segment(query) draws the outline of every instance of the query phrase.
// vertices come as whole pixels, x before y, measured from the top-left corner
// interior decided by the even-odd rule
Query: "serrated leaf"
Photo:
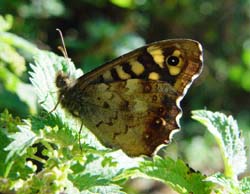
[[[0,143],[1,141],[0,148],[0,177],[7,177],[11,168],[13,164],[13,162],[7,162],[6,157],[7,159],[8,153],[6,150],[4,150],[10,143],[12,139],[10,138],[8,134],[18,131],[17,125],[21,124],[21,121],[19,117],[13,118],[12,116],[6,109],[0,116]]]
[[[125,192],[121,191],[121,187],[117,185],[109,185],[107,186],[97,186],[93,187],[88,190],[85,190],[80,193],[83,194],[100,194],[98,193],[103,194],[125,194]]]
[[[61,145],[62,146],[72,146],[76,141],[75,133],[74,132],[69,126],[62,122],[62,120],[56,115],[48,114],[50,115],[44,114],[46,115],[36,117],[34,116],[31,118],[32,130],[36,132],[37,132],[42,129],[43,131],[43,139],[44,137],[47,141],[51,142],[51,141]]]
[[[7,157],[6,160],[7,161],[8,161],[16,154],[20,156],[26,153],[27,148],[34,144],[34,143],[38,138],[38,136],[32,131],[31,130],[31,126],[29,121],[28,120],[24,120],[24,123],[26,124],[20,125],[18,126],[19,132],[17,132],[14,134],[9,135],[13,140],[4,150],[9,152]]]
[[[125,161],[124,157],[120,157],[112,155],[109,150],[103,147],[96,139],[93,134],[88,131],[83,129],[81,135],[82,145],[82,151],[83,155],[76,156],[72,154],[74,153],[78,154],[74,148],[69,150],[68,148],[75,145],[79,146],[75,135],[79,133],[79,123],[65,112],[59,105],[51,114],[45,117],[49,119],[32,119],[33,129],[37,130],[43,128],[44,128],[43,134],[44,136],[43,141],[53,142],[54,144],[58,145],[59,152],[63,145],[63,156],[69,160],[72,164],[71,169],[74,172],[68,176],[75,187],[70,189],[76,188],[81,191],[93,193],[99,190],[103,192],[107,191],[108,194],[113,189],[119,193],[120,188],[111,180],[116,176],[121,174],[124,170],[131,167],[135,167],[132,162],[128,165]],[[58,71],[62,71],[68,74],[74,78],[76,78],[80,75],[77,71],[72,63],[67,61],[65,58],[56,56],[52,53],[46,52],[42,52],[35,57],[35,63],[31,65],[33,72],[30,72],[31,77],[31,81],[37,92],[39,100],[44,109],[49,112],[54,108],[58,100],[57,97],[57,89],[55,85],[55,81]],[[123,162],[117,159],[124,158]],[[85,161],[85,157],[88,159]],[[72,150],[73,153],[69,152]]]
[[[192,118],[200,122],[207,127],[210,132],[215,138],[220,148],[222,155],[224,163],[225,169],[225,176],[230,178],[237,179],[237,175],[243,172],[246,168],[246,153],[244,147],[244,141],[240,134],[240,131],[236,120],[234,120],[232,116],[227,116],[221,113],[217,112],[214,113],[210,111],[200,110],[192,111]]]
[[[83,167],[81,164],[77,164],[72,167],[73,172],[70,179],[71,179],[74,185],[81,191],[85,190],[86,191],[93,191],[93,188],[101,188],[103,189],[108,188],[107,186],[113,185],[121,179],[119,179],[115,178],[123,174],[125,170],[136,166],[138,163],[133,159],[126,157],[122,154],[120,158],[118,157],[113,157],[111,161],[109,157],[112,157],[112,153],[102,157],[98,155],[88,155],[85,163]],[[105,161],[105,165],[103,165],[103,161]]]
[[[82,71],[80,69],[76,69],[73,63],[68,59],[63,58],[65,57],[60,57],[50,52],[40,51],[34,58],[35,62],[29,66],[31,66],[32,72],[29,72],[31,76],[30,80],[36,91],[39,101],[41,105],[47,112],[51,112],[51,114],[57,115],[63,122],[73,130],[78,133],[80,129],[80,124],[78,120],[72,118],[70,114],[69,114],[59,106],[56,107],[57,102],[58,104],[58,99],[57,95],[58,89],[55,84],[56,76],[59,71],[62,71],[67,74],[73,79],[75,79],[82,75]],[[87,144],[90,146],[103,150],[105,149],[96,138],[95,136],[83,127],[82,133],[80,134],[83,141],[82,145]],[[55,107],[57,108],[54,110]]]
[[[1,141],[0,148],[0,177],[4,177],[6,173],[7,168],[8,168],[5,163],[8,152],[3,149],[9,144],[10,140],[7,135],[3,128],[2,127],[1,125],[0,127],[0,143]]]
[[[250,194],[250,177],[247,177],[243,178],[240,182],[240,188],[242,192],[246,194]]]
[[[221,191],[220,193],[234,194],[238,193],[236,194],[245,194],[241,192],[237,184],[237,181],[235,181],[231,179],[226,177],[222,174],[221,173],[217,173],[213,175],[206,178],[206,181],[208,181],[212,182],[221,186]]]
[[[175,161],[170,158],[166,158],[164,159],[160,157],[156,156],[157,157],[154,157],[152,161],[146,160],[142,162],[141,162],[140,166],[138,170],[148,178],[152,178],[163,182],[170,186],[172,188],[179,193],[187,194],[190,193],[198,194],[202,193],[205,194],[209,194],[211,191],[211,184],[202,180],[206,177],[197,172],[193,172],[183,161],[179,160]]]
[[[33,72],[30,72],[31,77],[30,80],[35,89],[38,96],[39,101],[41,105],[46,111],[50,112],[55,106],[57,102],[57,93],[58,89],[56,88],[55,83],[56,76],[59,71],[63,71],[67,73],[74,78],[78,77],[80,73],[75,68],[72,62],[71,62],[63,57],[60,57],[50,52],[40,51],[34,58],[35,63],[30,65]],[[61,110],[59,112],[57,108],[54,112],[60,115]]]

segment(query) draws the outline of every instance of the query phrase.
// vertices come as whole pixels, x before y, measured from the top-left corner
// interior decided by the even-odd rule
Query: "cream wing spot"
[[[181,53],[180,50],[175,50],[172,55],[178,57],[180,57]]]
[[[133,60],[129,62],[130,66],[131,66],[131,70],[138,76],[142,74],[144,71],[145,70],[143,65],[139,62],[135,60]]]
[[[169,66],[168,64],[169,68],[168,66],[170,74],[173,76],[178,75],[180,73],[181,69],[179,67]]]
[[[106,71],[102,76],[103,76],[104,81],[113,81],[113,78],[110,71]]]
[[[122,66],[116,66],[115,68],[118,75],[120,79],[125,80],[131,78],[131,75],[127,73],[123,70]]]
[[[151,72],[148,77],[148,79],[153,80],[159,80],[160,79],[160,75],[159,74],[155,72]]]
[[[147,52],[152,56],[155,62],[156,63],[158,64],[160,68],[164,68],[164,58],[163,51],[159,48],[155,46],[151,46],[147,48]]]
[[[161,54],[157,55],[154,55],[153,57],[155,62],[162,68],[163,68],[164,56],[162,55],[162,51]]]

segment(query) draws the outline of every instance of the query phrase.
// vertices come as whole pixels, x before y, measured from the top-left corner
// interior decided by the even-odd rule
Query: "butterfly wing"
[[[199,74],[202,68],[202,53],[200,44],[193,40],[172,40],[153,43],[126,54],[79,78],[74,85],[65,94],[61,104],[74,115],[81,119],[86,127],[90,129],[99,139],[105,146],[121,148],[126,153],[131,156],[146,155],[151,155],[159,145],[169,142],[174,131],[179,128],[179,119],[181,111],[179,104],[180,100],[185,94],[189,86],[192,82]]]
[[[185,89],[200,73],[202,69],[202,48],[199,42],[193,40],[187,39],[173,39],[171,40],[165,40],[152,43],[137,49],[119,57],[111,61],[106,63],[98,68],[84,75],[78,79],[78,84],[82,89],[92,82],[100,83],[105,82],[109,82],[121,80],[125,80],[133,78],[137,78],[147,80],[150,78],[150,73],[155,72],[161,76],[157,80],[162,80],[167,82],[173,85],[177,82],[175,86],[179,91],[179,93],[183,93]],[[167,60],[170,55],[175,55],[181,59],[180,64],[176,66],[172,66],[167,64]],[[154,77],[152,75],[152,80]]]

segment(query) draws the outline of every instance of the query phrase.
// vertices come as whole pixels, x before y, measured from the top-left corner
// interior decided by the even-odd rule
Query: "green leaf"
[[[103,190],[102,194],[106,192],[103,192],[111,186],[110,189],[122,179],[124,180],[124,176],[123,178],[122,175],[126,169],[134,168],[134,167],[138,166],[136,159],[132,159],[127,157],[121,152],[117,152],[113,153],[107,154],[103,157],[96,155],[88,155],[85,162],[84,166],[78,163],[71,167],[74,173],[71,174],[70,179],[77,188],[81,191],[90,191],[92,192],[98,188]],[[112,157],[112,160],[109,159]]]
[[[5,110],[0,116],[0,143],[1,141],[0,148],[0,177],[7,177],[8,174],[11,166],[13,165],[13,163],[9,163],[7,164],[6,160],[8,153],[4,148],[8,145],[11,141],[10,137],[7,135],[11,132],[15,132],[18,130],[16,126],[17,125],[21,123],[20,119],[18,118],[13,118],[12,115],[9,114],[7,110]]]
[[[34,144],[37,139],[39,138],[35,133],[31,131],[31,128],[30,121],[26,120],[24,120],[24,124],[18,126],[19,132],[17,132],[14,134],[8,136],[14,140],[5,148],[6,149],[4,150],[9,152],[7,157],[5,161],[9,161],[13,156],[17,155],[21,156],[26,153],[26,152],[28,148],[29,147]]]
[[[250,193],[250,177],[247,177],[243,178],[240,182],[240,187],[242,192],[248,194],[246,193]]]
[[[248,67],[250,67],[250,49],[248,48],[244,48],[243,52],[242,53],[242,59],[244,64]]]
[[[11,92],[15,92],[23,102],[25,102],[29,107],[31,113],[35,113],[36,111],[36,95],[35,95],[33,87],[29,84],[27,84],[21,81],[18,76],[8,70],[8,68],[4,66],[0,66],[0,79],[4,85],[7,90]]]
[[[240,79],[241,83],[240,81],[241,84],[241,87],[245,90],[249,92],[250,90],[250,79],[249,75],[250,73],[250,69],[245,70],[244,72],[241,76],[241,81]]]
[[[217,173],[213,175],[208,177],[207,179],[206,177],[206,181],[209,181],[217,184],[221,186],[220,192],[219,193],[236,194],[236,193],[239,194],[244,194],[239,188],[235,181],[231,179],[226,177],[222,174],[221,173]]]
[[[0,30],[0,42],[2,42],[22,51],[26,53],[24,54],[28,54],[28,56],[26,57],[37,54],[39,51],[39,50],[36,46],[24,39],[14,34],[7,32],[1,32]]]
[[[62,71],[67,74],[73,79],[75,79],[82,75],[82,71],[80,69],[76,70],[75,65],[68,59],[63,58],[65,57],[60,57],[50,52],[40,51],[35,57],[35,63],[30,65],[33,72],[29,72],[31,76],[30,80],[35,89],[39,102],[44,109],[54,115],[57,115],[61,123],[59,127],[64,127],[70,126],[70,129],[78,133],[80,129],[80,122],[74,118],[63,109],[59,106],[55,107],[58,102],[58,98],[57,95],[58,89],[55,84],[56,76],[59,71]],[[91,146],[97,149],[106,150],[99,142],[93,134],[88,131],[84,126],[82,132],[80,135],[83,140],[84,144],[88,144],[87,147]],[[53,109],[56,107],[55,111]]]
[[[241,173],[246,169],[246,153],[244,147],[244,141],[241,137],[237,122],[233,118],[232,116],[227,117],[227,116],[221,113],[217,112],[214,113],[210,111],[201,110],[192,111],[192,118],[200,122],[207,127],[209,131],[215,138],[220,148],[222,155],[224,163],[225,169],[225,176],[229,178],[237,179],[237,176]]]
[[[83,194],[95,194],[99,193],[104,194],[125,194],[125,192],[121,191],[121,187],[117,185],[113,185],[111,184],[107,186],[97,186],[93,187],[88,190],[85,190],[80,193]]]
[[[240,82],[242,74],[243,75],[245,71],[244,65],[243,67],[241,64],[235,64],[229,67],[229,79],[230,79],[235,82],[238,83]]]
[[[211,191],[211,184],[203,181],[205,177],[198,172],[195,172],[186,165],[183,161],[179,160],[175,161],[169,158],[162,159],[161,157],[155,156],[152,161],[146,160],[140,163],[139,172],[146,176],[148,178],[152,178],[163,182],[171,187],[176,191],[179,193],[187,194],[189,193],[200,194],[198,193],[209,194]]]
[[[7,31],[11,29],[13,22],[13,17],[10,15],[6,15],[5,18],[1,15],[0,16],[0,31]]]
[[[124,170],[135,166],[138,164],[132,161],[128,163],[123,161],[129,161],[129,158],[122,153],[121,155],[115,155],[119,152],[114,152],[110,153],[110,150],[103,147],[97,140],[94,135],[84,128],[83,129],[81,135],[82,145],[82,152],[80,151],[78,141],[79,124],[78,120],[74,119],[59,106],[52,113],[44,113],[45,115],[41,119],[34,117],[32,119],[32,128],[35,132],[43,128],[43,134],[42,143],[48,148],[47,152],[49,164],[58,165],[67,162],[70,166],[72,172],[68,174],[69,181],[74,185],[65,188],[71,191],[77,189],[84,193],[92,193],[100,191],[100,193],[109,193],[113,188],[116,193],[121,193],[120,188],[116,183],[120,179],[114,179],[119,175],[124,172]],[[82,73],[76,70],[73,64],[64,58],[49,52],[40,52],[35,58],[35,63],[31,65],[33,72],[30,72],[31,77],[31,81],[35,89],[42,107],[48,112],[50,112],[55,106],[58,101],[57,96],[57,90],[55,83],[56,76],[58,71],[62,71],[68,74],[74,79],[80,76]],[[55,145],[56,150],[49,149],[50,145],[51,144]],[[56,156],[62,156],[57,158]]]
[[[36,92],[38,96],[38,99],[41,105],[46,111],[50,112],[55,106],[57,102],[57,94],[58,88],[56,88],[55,83],[57,73],[60,71],[67,73],[73,78],[79,77],[82,73],[79,69],[77,72],[73,64],[70,60],[66,60],[64,57],[60,57],[50,52],[40,51],[34,58],[35,63],[30,65],[32,69],[32,72],[29,72],[31,76],[30,80],[35,89]],[[60,115],[62,111],[57,111],[60,109],[56,109],[53,113],[56,113]]]
[[[3,42],[0,42],[0,59],[4,64],[8,64],[9,68],[14,73],[19,76],[26,70],[25,61],[24,57],[23,57],[17,52],[15,48],[14,48],[8,44]]]
[[[15,47],[19,48],[26,48],[31,47],[29,43],[21,38],[10,33],[4,32],[0,32],[0,79],[7,90],[13,93],[16,93],[20,99],[28,105],[31,113],[36,113],[36,97],[33,89],[30,84],[24,83],[20,78],[26,70],[25,61],[24,57],[21,56],[17,51]],[[32,51],[35,52],[34,45]]]
[[[29,177],[30,173],[32,173],[37,169],[31,162],[26,160],[27,155],[23,156],[28,152],[30,153],[32,152],[31,148],[29,151],[30,144],[29,141],[31,140],[33,135],[20,120],[19,118],[14,118],[5,110],[0,117],[0,137],[1,141],[0,156],[0,177],[8,178],[7,180],[8,184],[13,185],[12,181],[21,178],[25,179],[25,178]],[[8,188],[4,186],[0,187],[0,191],[3,191]]]
[[[132,0],[110,0],[111,4],[112,2],[113,4],[123,8],[132,8],[134,5],[134,1]]]

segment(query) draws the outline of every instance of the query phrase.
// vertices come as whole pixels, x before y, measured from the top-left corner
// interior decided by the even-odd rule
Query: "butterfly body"
[[[86,74],[76,80],[71,81],[65,74],[59,73],[57,77],[56,84],[59,89],[59,100],[63,108],[69,111],[72,115],[81,120],[84,125],[93,132],[104,145],[111,147],[121,148],[124,152],[130,156],[151,155],[159,145],[169,143],[172,135],[179,127],[179,118],[181,114],[180,101],[185,94],[188,87],[192,82],[194,78],[198,76],[202,68],[202,52],[199,43],[191,40],[171,40],[169,41],[163,41],[150,44],[131,52],[103,65],[92,72]]]

